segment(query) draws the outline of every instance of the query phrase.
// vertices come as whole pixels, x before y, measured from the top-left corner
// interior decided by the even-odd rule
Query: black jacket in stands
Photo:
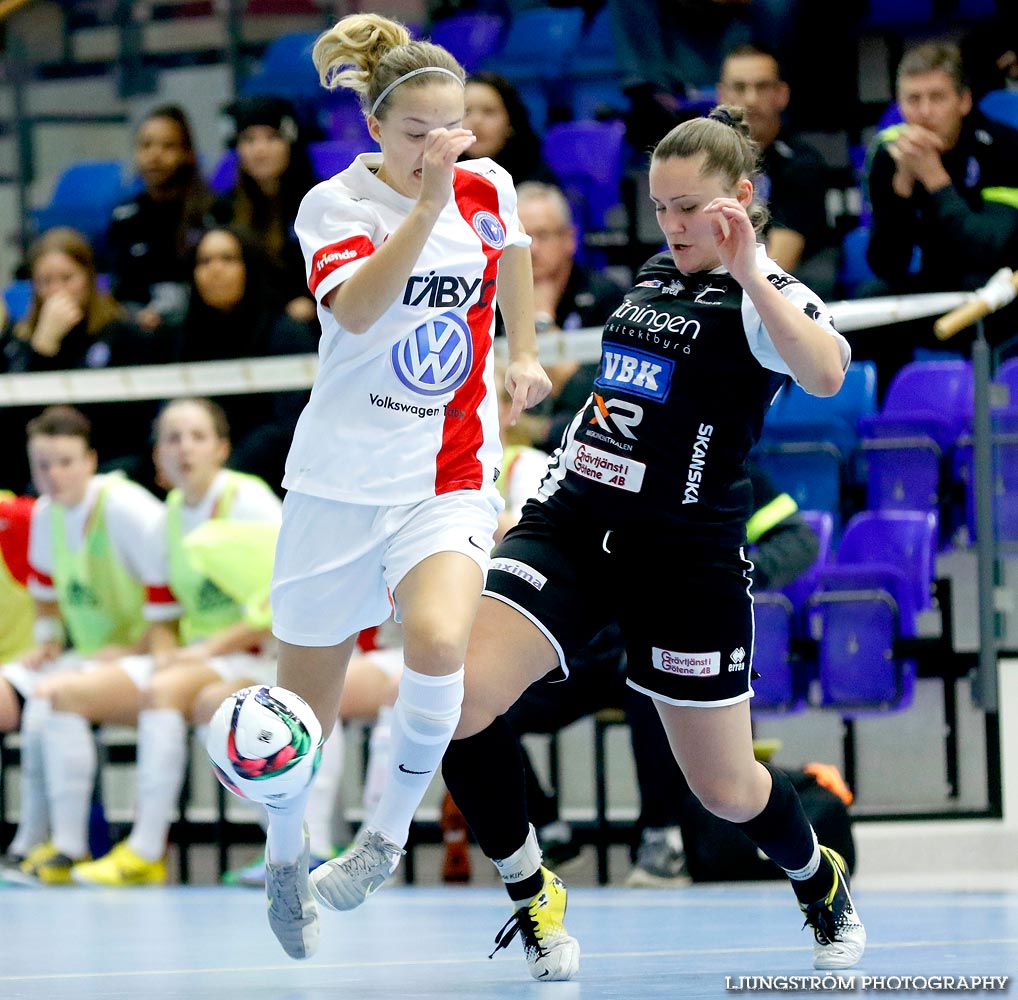
[[[953,183],[931,195],[917,182],[911,198],[902,199],[891,189],[895,166],[887,147],[903,126],[893,126],[877,135],[870,157],[866,176],[873,217],[867,259],[873,271],[899,291],[945,291],[979,288],[999,267],[1013,266],[1018,258],[1018,131],[973,112],[966,117],[957,145],[941,158]],[[908,276],[916,249],[921,256],[917,275]]]

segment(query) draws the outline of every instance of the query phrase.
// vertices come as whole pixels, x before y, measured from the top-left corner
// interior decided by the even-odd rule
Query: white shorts
[[[404,668],[404,652],[402,646],[389,648],[379,648],[359,654],[362,658],[377,667],[390,678],[400,678]]]
[[[213,657],[208,662],[210,667],[226,682],[249,680],[254,684],[275,685],[276,666],[275,656],[242,651]],[[125,656],[115,663],[124,671],[139,690],[144,691],[149,689],[154,671],[154,661],[152,656],[147,654]]]
[[[362,629],[383,623],[393,611],[390,598],[405,575],[427,557],[445,551],[458,552],[474,560],[486,576],[498,515],[505,504],[493,486],[482,491],[464,490],[432,497],[413,504],[379,507],[328,500],[290,491],[284,499],[282,524],[276,550],[271,596],[274,635],[289,644],[314,647],[336,645]]]
[[[86,666],[89,662],[76,653],[69,651],[62,654],[55,659],[45,664],[38,670],[29,668],[20,662],[10,662],[0,667],[0,676],[7,680],[23,699],[27,700],[33,696],[38,683],[42,678],[79,670]]]
[[[140,691],[148,691],[154,671],[154,658],[147,654],[134,654],[108,661],[85,660],[75,652],[67,652],[36,671],[19,662],[11,662],[0,667],[0,675],[10,683],[25,700],[32,697],[41,678],[74,671],[86,671],[115,665],[120,668]],[[211,658],[209,665],[225,681],[249,680],[258,684],[274,685],[276,673],[275,655],[263,653],[237,652]]]
[[[276,682],[276,656],[262,653],[237,652],[211,658],[210,664],[223,680],[231,682],[247,680],[257,685],[273,686]]]

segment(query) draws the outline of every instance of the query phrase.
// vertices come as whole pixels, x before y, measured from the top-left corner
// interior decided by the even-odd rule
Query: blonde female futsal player
[[[278,684],[304,696],[329,733],[336,717],[345,671],[359,630],[387,619],[392,601],[404,627],[405,666],[394,711],[390,771],[380,802],[348,853],[314,872],[314,896],[330,907],[348,910],[361,902],[395,870],[415,811],[459,722],[466,643],[480,596],[501,501],[494,484],[501,453],[491,350],[496,286],[510,344],[506,383],[513,396],[513,417],[546,397],[551,385],[537,359],[528,240],[519,227],[512,178],[488,158],[455,164],[475,138],[464,128],[464,70],[446,50],[425,41],[412,41],[404,26],[375,14],[347,16],[319,39],[312,54],[324,85],[356,90],[381,153],[361,154],[348,169],[311,189],[295,220],[322,329],[319,371],[287,458],[283,515],[272,588],[273,630],[280,641]],[[308,847],[302,826],[306,792],[269,809],[266,879],[270,924],[289,956],[309,957],[318,946],[318,914],[308,877]]]

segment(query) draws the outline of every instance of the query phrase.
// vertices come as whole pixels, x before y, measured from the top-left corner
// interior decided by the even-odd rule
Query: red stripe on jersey
[[[155,605],[176,603],[176,599],[168,586],[146,586],[146,603]]]
[[[47,588],[53,588],[54,586],[53,578],[45,574],[30,566],[29,569],[29,575],[30,579],[34,579],[40,586]]]
[[[321,248],[313,255],[308,285],[309,289],[314,296],[317,288],[324,279],[339,268],[352,261],[364,258],[373,253],[375,247],[366,236],[357,236]]]
[[[483,471],[478,452],[483,442],[483,429],[478,410],[487,392],[484,377],[486,359],[491,346],[490,332],[494,311],[494,284],[502,248],[492,247],[478,235],[478,243],[486,259],[481,288],[490,288],[491,292],[480,296],[478,301],[469,307],[467,315],[473,350],[472,369],[449,403],[444,423],[442,445],[437,457],[436,478],[436,495],[462,489],[479,489],[483,484]],[[455,168],[453,185],[455,200],[461,215],[476,233],[473,221],[478,212],[491,213],[500,219],[497,187],[489,180],[464,168]]]
[[[14,497],[9,500],[0,502],[0,557],[6,565],[13,579],[23,586],[27,585],[30,569],[28,558],[30,521],[35,499],[30,497]]]

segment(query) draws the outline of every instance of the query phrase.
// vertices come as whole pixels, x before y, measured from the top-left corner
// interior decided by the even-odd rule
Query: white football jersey
[[[313,188],[304,198],[295,222],[323,332],[319,348],[320,364],[309,402],[299,420],[286,464],[284,488],[328,499],[376,505],[404,504],[460,489],[479,489],[493,483],[501,453],[491,351],[498,261],[506,245],[529,246],[529,238],[520,232],[513,181],[503,169],[486,157],[456,165],[452,194],[401,294],[365,334],[355,335],[343,329],[323,302],[327,294],[351,276],[406,218],[416,200],[401,195],[375,176],[381,154],[361,154],[349,168]]]

